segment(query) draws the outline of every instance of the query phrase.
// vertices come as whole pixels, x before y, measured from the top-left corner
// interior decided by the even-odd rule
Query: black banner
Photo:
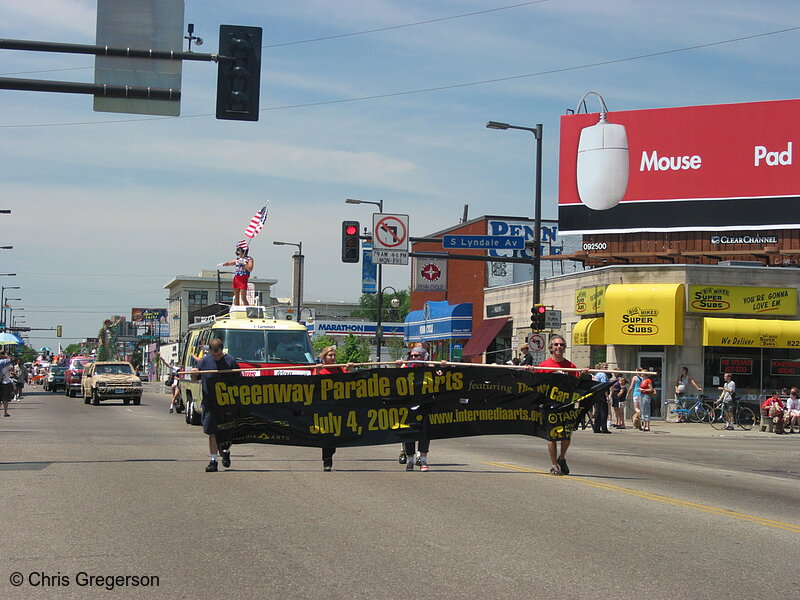
[[[536,436],[548,440],[567,440],[587,409],[593,405],[596,394],[603,394],[610,385],[559,373],[536,374],[521,370],[480,367],[373,369],[344,374],[309,376],[240,377],[232,381],[210,381],[210,402],[218,432],[217,441],[222,449],[233,443],[261,443],[321,447],[336,447],[387,444],[422,439],[439,439],[479,435],[520,434]]]

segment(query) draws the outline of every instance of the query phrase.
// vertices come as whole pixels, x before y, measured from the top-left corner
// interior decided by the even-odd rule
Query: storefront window
[[[776,389],[790,388],[795,385],[800,375],[800,353],[796,350],[777,348],[770,348],[706,347],[705,352],[705,376],[704,387],[719,387],[725,372],[731,373],[732,379],[736,383],[738,395],[762,395]]]

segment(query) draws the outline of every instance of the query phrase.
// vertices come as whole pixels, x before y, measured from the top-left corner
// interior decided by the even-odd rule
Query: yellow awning
[[[604,317],[598,318],[589,318],[583,319],[576,323],[573,329],[572,336],[572,345],[605,345],[604,338]]]
[[[761,348],[793,348],[800,349],[800,321],[794,320],[739,319],[733,318],[717,318],[705,317],[703,321],[703,346],[719,346]]]
[[[610,284],[605,291],[605,317],[604,338],[606,344],[623,345],[682,345],[685,295],[684,284]]]

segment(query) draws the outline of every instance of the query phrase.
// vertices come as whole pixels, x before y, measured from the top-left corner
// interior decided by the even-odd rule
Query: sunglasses
[[[566,347],[566,344],[564,343],[552,343],[551,346],[557,346]]]

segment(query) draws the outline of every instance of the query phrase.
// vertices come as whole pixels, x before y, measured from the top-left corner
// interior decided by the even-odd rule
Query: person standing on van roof
[[[235,251],[236,255],[236,259],[221,263],[217,266],[234,266],[235,270],[232,284],[233,294],[233,306],[248,306],[247,295],[247,289],[249,278],[254,266],[254,262],[252,258],[248,256],[248,245],[243,241],[238,243]]]
[[[237,361],[230,355],[225,353],[222,340],[215,338],[209,342],[209,354],[205,355],[191,372],[191,376],[194,381],[201,380],[203,394],[202,405],[202,424],[204,433],[208,434],[209,444],[210,460],[205,472],[218,472],[218,448],[216,438],[217,429],[213,419],[212,407],[209,393],[209,389],[219,380],[227,381],[240,377],[240,373],[225,373],[239,368]],[[229,468],[231,464],[230,450],[222,450],[222,463],[225,468]],[[210,371],[212,372],[199,373],[203,371]]]

